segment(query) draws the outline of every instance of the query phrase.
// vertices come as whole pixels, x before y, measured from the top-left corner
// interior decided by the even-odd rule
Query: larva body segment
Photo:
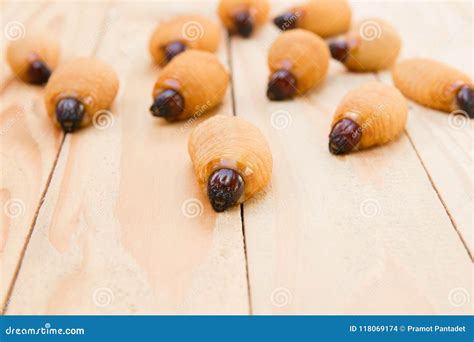
[[[404,128],[406,123],[408,112],[407,102],[401,93],[394,87],[377,82],[370,82],[350,91],[346,94],[337,108],[332,123],[332,131],[330,137],[330,149],[332,153],[337,154],[348,152],[356,148],[362,149],[377,145],[383,145],[396,138],[400,135]]]
[[[283,14],[274,19],[275,25],[284,31],[295,28],[301,28],[312,32],[324,38],[333,36],[347,32],[350,28],[352,13],[350,6],[346,0],[311,0],[301,5],[292,7]]]
[[[155,84],[153,91],[153,95],[154,103],[151,109],[153,115],[164,118],[170,121],[185,119],[191,117],[197,112],[201,114],[218,105],[222,100],[226,92],[229,80],[229,76],[225,69],[214,54],[207,52],[196,50],[190,50],[179,55],[175,58],[164,68]],[[174,94],[171,100],[165,98],[170,91]],[[180,101],[173,102],[177,96]],[[173,108],[169,108],[172,103]]]
[[[217,50],[220,40],[221,34],[220,27],[215,23],[209,19],[198,15],[189,15],[187,16],[180,16],[164,22],[160,23],[152,34],[149,45],[149,49],[152,56],[156,63],[163,65],[167,64],[174,56],[183,51],[189,49],[195,49],[213,52]]]
[[[268,143],[258,128],[243,119],[236,117],[217,115],[196,127],[189,137],[188,149],[198,181],[208,195],[215,209],[215,199],[209,194],[212,189],[210,182],[213,174],[222,169],[235,171],[243,180],[244,188],[241,196],[234,199],[233,203],[229,203],[223,210],[237,203],[241,203],[266,187],[270,180],[272,171],[272,156]]]
[[[350,71],[365,72],[376,71],[385,69],[393,65],[398,56],[401,49],[401,40],[399,35],[392,25],[383,20],[376,18],[370,18],[358,22],[351,31],[346,34],[342,41],[335,41],[330,44],[331,53],[335,59],[340,60]],[[337,49],[342,45],[342,52]]]
[[[282,33],[271,46],[268,57],[268,65],[271,73],[268,91],[269,98],[273,100],[279,100],[288,98],[294,95],[300,95],[323,82],[327,75],[329,65],[330,53],[325,41],[315,34],[306,30],[296,29]],[[281,81],[273,75],[282,71],[287,71],[294,79],[294,85],[286,86],[291,93],[284,96],[279,89]]]
[[[55,69],[59,61],[60,49],[59,43],[51,37],[51,35],[44,32],[36,34],[27,34],[24,38],[17,40],[11,42],[7,49],[7,60],[12,70],[19,78],[25,82],[36,84],[42,84],[47,82],[53,69]]]
[[[221,0],[218,7],[218,14],[222,22],[229,32],[233,33],[237,33],[244,37],[249,37],[253,32],[256,27],[260,26],[268,20],[270,5],[268,0]]]
[[[119,86],[119,80],[114,70],[107,64],[95,58],[79,57],[60,65],[52,75],[45,89],[45,105],[49,116],[57,123],[66,129],[59,118],[57,110],[59,102],[64,99],[73,99],[79,102],[84,108],[84,112],[80,122],[73,129],[90,124],[95,114],[110,107],[117,93]]]
[[[445,64],[429,59],[415,58],[405,60],[396,65],[392,71],[392,77],[395,85],[405,96],[425,106],[446,112],[451,112],[458,109],[462,109],[469,113],[469,109],[461,108],[457,100],[457,95],[460,89],[466,86],[471,89],[473,85],[469,76]],[[470,114],[471,118],[474,114]]]

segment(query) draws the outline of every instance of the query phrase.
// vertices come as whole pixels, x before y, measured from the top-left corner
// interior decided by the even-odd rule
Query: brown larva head
[[[350,119],[342,119],[334,125],[329,136],[329,149],[331,153],[335,155],[344,154],[349,152],[355,149],[358,145],[362,136],[362,132],[359,125]]]
[[[298,23],[297,20],[299,15],[297,11],[289,10],[274,18],[273,21],[274,25],[278,28],[283,31],[294,29],[298,27]]]
[[[73,59],[60,65],[51,76],[45,89],[44,98],[47,111],[50,118],[59,125],[67,132],[73,131],[80,127],[88,125],[93,121],[94,117],[110,107],[118,91],[119,83],[117,76],[114,70],[108,65],[95,58],[90,58],[82,57]]]
[[[165,89],[160,93],[156,96],[150,109],[152,115],[157,117],[161,117],[169,121],[174,121],[183,111],[185,107],[184,99],[178,91],[174,89]]]
[[[268,0],[221,0],[218,9],[218,13],[224,25],[230,33],[235,33],[240,35],[243,37],[249,37],[254,31],[256,27],[262,25],[268,18],[270,6]]]
[[[212,52],[217,50],[221,37],[221,29],[215,22],[205,17],[197,15],[186,15],[176,17],[166,21],[161,22],[151,35],[149,46],[150,53],[157,64],[164,66],[169,62],[177,55],[188,49],[194,49]]]
[[[474,90],[472,86],[468,85],[463,85],[458,91],[456,96],[456,100],[458,105],[461,110],[467,113],[470,118],[474,118]]]
[[[48,80],[52,71],[58,64],[60,48],[58,42],[51,38],[51,34],[44,32],[36,34],[29,34],[22,38],[11,42],[8,47],[7,52],[7,60],[13,72],[23,81],[33,84],[45,84]]]
[[[222,212],[238,203],[244,192],[244,181],[241,175],[237,171],[230,169],[223,168],[215,171],[209,178],[207,188],[208,197],[213,208],[217,212]]]

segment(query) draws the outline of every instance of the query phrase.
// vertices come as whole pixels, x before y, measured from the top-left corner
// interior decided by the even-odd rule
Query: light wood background
[[[343,95],[352,88],[370,80],[391,83],[389,73],[355,74],[346,72],[340,64],[332,62],[326,84],[293,102],[271,103],[264,97],[268,73],[266,62],[267,49],[280,32],[269,23],[248,40],[223,36],[219,55],[232,77],[232,85],[221,107],[193,122],[168,124],[148,114],[152,87],[159,71],[152,63],[147,50],[148,37],[158,21],[180,14],[199,13],[217,19],[215,1],[105,2],[35,2],[1,1],[0,148],[1,173],[0,184],[0,304],[5,314],[472,314],[473,122],[410,103],[409,120],[404,135],[390,145],[341,157],[330,156],[326,145],[332,113]],[[51,29],[61,40],[64,59],[77,55],[93,55],[111,64],[120,76],[121,89],[105,125],[65,136],[49,122],[42,104],[42,88],[26,85],[14,78],[5,63],[4,50],[15,30]],[[274,155],[274,179],[264,193],[223,214],[215,214],[197,185],[187,153],[187,136],[197,123],[214,114],[240,116],[256,124],[268,138]],[[383,17],[397,27],[404,41],[402,56],[431,57],[449,63],[472,75],[472,2],[375,2],[352,2],[354,18]],[[290,3],[272,2],[272,16],[282,11]]]

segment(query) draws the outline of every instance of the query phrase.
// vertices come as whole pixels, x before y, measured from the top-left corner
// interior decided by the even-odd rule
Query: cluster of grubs
[[[377,18],[366,19],[352,24],[352,12],[347,0],[311,0],[288,9],[274,18],[273,22],[283,32],[270,47],[268,54],[269,77],[266,95],[270,101],[288,100],[306,93],[324,82],[328,73],[330,57],[340,62],[351,72],[373,72],[393,67],[392,74],[395,87],[373,81],[350,91],[343,97],[334,115],[329,136],[329,151],[334,154],[341,154],[390,142],[400,135],[405,126],[408,111],[405,96],[427,107],[447,112],[462,110],[472,118],[474,114],[474,93],[472,81],[466,74],[441,63],[427,59],[409,59],[394,65],[401,49],[401,39],[394,27],[385,21]],[[229,75],[214,53],[218,49],[222,33],[219,25],[207,18],[196,15],[188,15],[161,22],[152,33],[149,48],[152,58],[162,69],[152,91],[151,114],[171,122],[191,118],[199,107],[202,115],[223,101],[229,82]],[[91,123],[95,114],[111,107],[119,87],[118,77],[111,67],[95,58],[75,58],[60,64],[60,46],[48,33],[38,33],[10,43],[7,52],[7,58],[12,70],[21,80],[33,84],[46,84],[44,99],[48,116],[66,132],[72,132]],[[188,149],[198,181],[208,196],[214,210],[220,212],[246,200],[266,187],[270,180],[272,171],[272,156],[268,143],[259,129],[245,120],[235,117],[218,115],[205,121],[196,127],[190,135]],[[268,21],[270,6],[268,0],[221,0],[218,7],[218,15],[229,33],[247,38]],[[186,27],[190,22],[197,26],[199,32],[187,32]]]

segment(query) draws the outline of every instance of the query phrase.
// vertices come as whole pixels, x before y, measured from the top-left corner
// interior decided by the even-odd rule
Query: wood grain
[[[183,313],[248,314],[248,301],[245,262],[240,212],[238,207],[222,215],[215,214],[197,184],[187,152],[187,138],[191,128],[206,115],[192,121],[170,124],[152,117],[148,112],[153,84],[158,72],[147,53],[148,38],[158,20],[183,12],[179,5],[135,4],[119,4],[108,12],[109,25],[96,56],[113,65],[120,77],[121,90],[110,117],[112,124],[99,129],[92,127],[67,137],[50,187],[36,225],[19,277],[8,313],[75,314],[179,314]],[[219,114],[232,115],[232,103],[229,91],[222,106],[217,110]],[[213,7],[197,4],[188,11],[213,15]],[[218,54],[222,62],[227,63],[225,43]]]
[[[148,112],[153,84],[159,72],[148,55],[148,37],[159,20],[182,14],[202,14],[216,19],[216,1],[203,1],[128,2],[104,3],[55,2],[37,5],[14,2],[2,3],[2,19],[24,21],[28,30],[48,27],[59,34],[64,52],[63,59],[76,55],[94,55],[112,65],[120,77],[121,89],[110,114],[99,116],[95,126],[65,137],[49,123],[42,104],[40,88],[28,86],[15,80],[6,82],[0,95],[0,160],[2,167],[0,183],[0,296],[9,314],[472,314],[472,183],[472,124],[455,121],[453,117],[411,104],[407,132],[391,144],[342,157],[329,155],[327,141],[332,114],[345,92],[375,78],[390,83],[388,72],[377,75],[347,73],[341,65],[332,61],[328,80],[319,88],[294,101],[276,103],[266,100],[267,49],[279,33],[270,23],[246,40],[234,36],[226,47],[224,38],[218,55],[231,72],[233,89],[214,112],[171,125],[152,117]],[[191,129],[202,120],[213,115],[238,115],[256,124],[269,139],[274,159],[272,186],[240,207],[221,214],[214,213],[196,181],[187,152],[187,140]],[[466,53],[470,37],[470,3],[370,2],[352,2],[355,19],[378,15],[388,20],[400,30],[404,43],[403,56],[434,56],[472,74],[472,54]],[[292,2],[273,1],[272,13],[279,13]]]
[[[322,87],[292,102],[269,103],[264,96],[268,74],[266,63],[266,50],[277,35],[276,29],[267,26],[252,40],[232,39],[233,74],[235,85],[236,113],[258,125],[269,138],[274,157],[274,173],[272,185],[266,193],[244,204],[245,238],[247,250],[251,295],[254,314],[456,314],[471,312],[470,305],[454,306],[449,299],[453,289],[462,288],[471,291],[471,262],[413,148],[406,135],[389,145],[342,157],[336,157],[329,154],[327,146],[330,121],[337,103],[348,90],[373,78],[370,74],[347,74],[340,65],[333,63],[328,80]],[[357,14],[359,2],[352,5]]]
[[[429,175],[434,186],[445,206],[471,258],[473,254],[472,215],[474,211],[473,201],[474,185],[472,176],[473,172],[473,140],[474,124],[466,116],[443,113],[423,107],[410,101],[410,112],[407,132]],[[401,58],[416,57],[426,57],[435,59],[456,67],[469,75],[473,75],[472,62],[472,54],[467,47],[472,45],[472,19],[470,15],[472,8],[468,2],[442,2],[430,5],[420,3],[411,3],[405,9],[396,4],[370,6],[363,11],[373,11],[393,23],[401,35],[404,42]],[[385,82],[393,83],[389,72],[382,72],[379,77]],[[422,29],[412,29],[423,21]],[[401,15],[404,19],[402,24],[398,19]],[[467,53],[458,53],[463,50]]]
[[[62,134],[51,124],[44,109],[42,96],[43,88],[25,84],[14,78],[4,88],[0,98],[0,128],[1,164],[8,167],[2,167],[0,189],[1,211],[0,215],[1,223],[1,275],[0,297],[3,306],[10,289],[31,231],[31,226],[36,218],[37,211],[54,164],[62,139]],[[89,8],[81,7],[78,3],[74,4],[57,3],[47,6],[24,26],[26,30],[35,30],[46,27],[57,34],[61,42],[63,60],[76,53],[87,54],[93,52],[96,37],[91,35],[98,31],[100,23],[99,18],[106,8],[105,4],[96,5]],[[81,20],[74,13],[82,8],[84,15]]]

